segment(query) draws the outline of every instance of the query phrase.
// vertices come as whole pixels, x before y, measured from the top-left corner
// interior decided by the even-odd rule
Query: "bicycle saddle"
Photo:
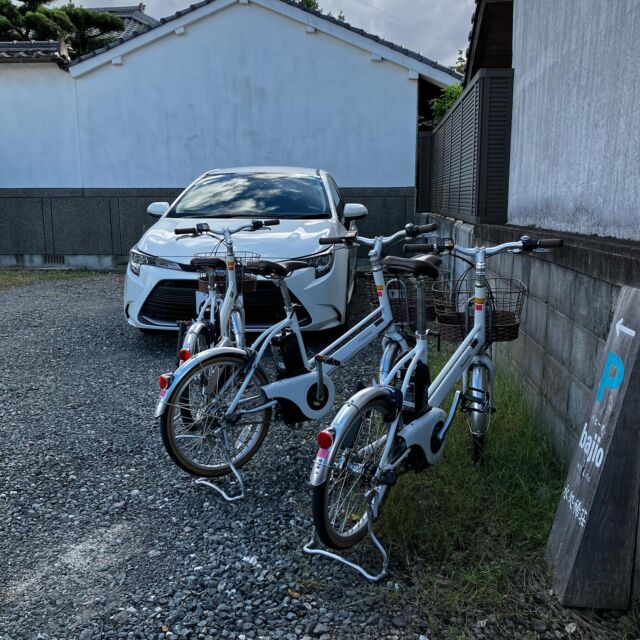
[[[385,270],[391,274],[404,275],[427,276],[436,279],[439,274],[438,264],[440,264],[441,259],[434,256],[425,255],[414,259],[392,256],[387,256],[383,262]]]
[[[309,267],[309,264],[303,261],[293,260],[280,262],[276,262],[265,260],[248,261],[245,265],[245,271],[264,276],[269,276],[284,277],[296,270]]]
[[[190,265],[198,270],[205,271],[209,268],[220,269],[226,269],[226,261],[218,257],[210,256],[206,257],[195,257],[190,260]]]

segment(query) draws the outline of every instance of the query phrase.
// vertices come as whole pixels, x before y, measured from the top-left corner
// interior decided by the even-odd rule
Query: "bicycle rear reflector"
[[[160,375],[159,380],[159,386],[161,390],[165,390],[169,387],[171,380],[171,374],[166,373],[168,374],[164,374]]]
[[[318,446],[322,449],[326,449],[330,448],[333,443],[333,436],[330,431],[320,431],[317,435],[317,442]]]
[[[179,351],[179,358],[183,363],[191,358],[191,353],[189,349],[184,348]]]

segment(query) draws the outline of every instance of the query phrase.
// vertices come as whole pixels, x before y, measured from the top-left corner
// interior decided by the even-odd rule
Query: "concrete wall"
[[[520,337],[516,342],[496,344],[496,359],[508,369],[515,369],[527,392],[526,399],[530,407],[540,418],[540,423],[551,435],[559,453],[569,459],[575,439],[590,410],[592,393],[600,355],[606,341],[621,285],[640,286],[640,247],[632,243],[598,241],[575,235],[551,233],[547,231],[538,233],[537,237],[562,236],[565,240],[565,247],[546,254],[502,254],[489,260],[488,265],[493,275],[518,279],[525,283],[529,292],[524,309]],[[441,235],[450,235],[467,246],[478,244],[494,245],[519,239],[525,233],[534,234],[531,230],[510,226],[484,225],[470,225],[431,214],[431,220],[439,222]]]
[[[508,220],[513,224],[639,240],[640,166],[638,159],[638,142],[640,138],[640,69],[636,63],[640,25],[640,13],[637,0],[617,0],[613,2],[598,0],[565,0],[559,3],[540,0],[515,0],[513,47],[514,87]]]
[[[23,266],[40,267],[48,264],[96,268],[116,268],[126,263],[128,253],[146,229],[156,221],[145,212],[148,204],[154,201],[173,201],[181,189],[0,189],[0,218],[2,225],[0,236],[0,266]],[[360,202],[369,208],[369,216],[358,224],[358,228],[364,235],[391,234],[413,220],[415,208],[415,190],[411,188],[382,188],[367,187],[342,189],[346,202]]]

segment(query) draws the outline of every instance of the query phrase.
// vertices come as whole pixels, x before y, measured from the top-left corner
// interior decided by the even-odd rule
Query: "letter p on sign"
[[[617,354],[613,352],[608,352],[605,364],[598,387],[597,394],[597,401],[600,402],[603,400],[606,388],[615,389],[619,387],[624,377],[624,363]]]

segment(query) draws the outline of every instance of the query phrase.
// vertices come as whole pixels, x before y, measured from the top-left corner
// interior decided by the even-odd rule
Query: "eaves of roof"
[[[69,57],[66,44],[56,41],[35,41],[22,41],[0,42],[0,63],[49,63],[54,62],[61,66],[65,66],[69,61]]]

